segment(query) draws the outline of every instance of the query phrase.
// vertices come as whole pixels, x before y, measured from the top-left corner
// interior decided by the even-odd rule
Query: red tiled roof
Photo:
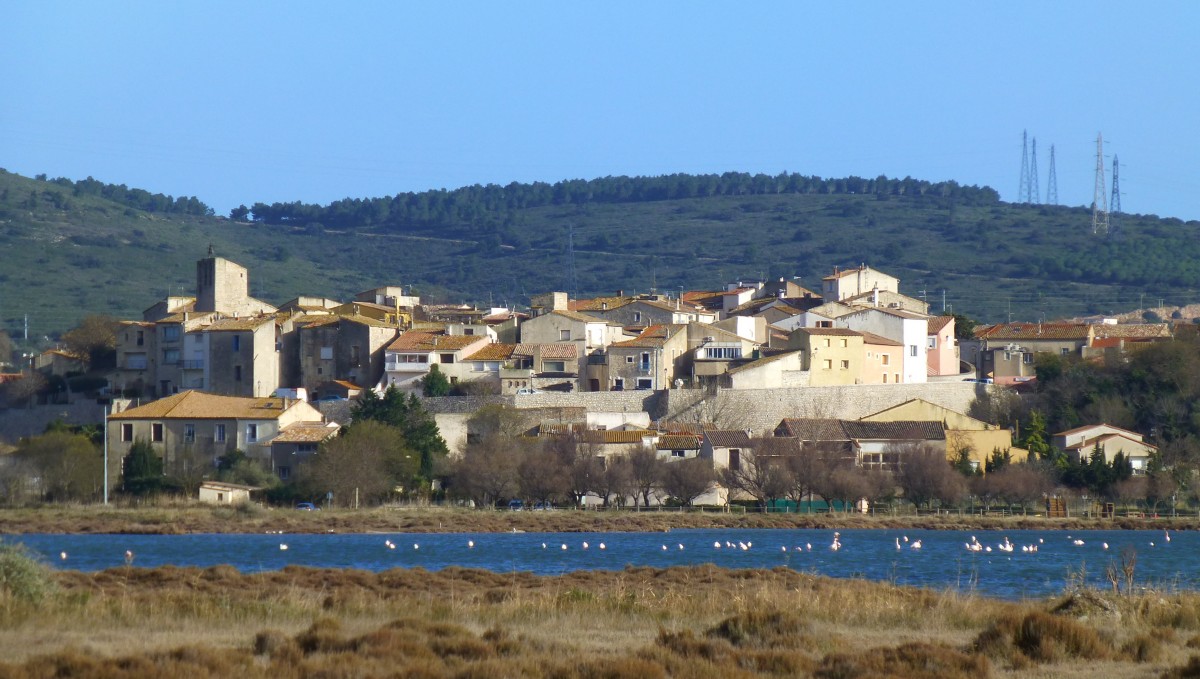
[[[453,335],[445,335],[432,333],[411,331],[402,334],[387,347],[387,351],[452,351],[467,347],[482,340],[486,342],[487,338],[483,336]]]
[[[542,359],[574,359],[578,357],[577,347],[575,343],[567,342],[559,343],[520,343],[514,346],[512,355],[521,356],[535,356],[540,349]]]
[[[742,430],[713,430],[704,432],[704,436],[710,443],[713,447],[734,448],[732,447],[740,448],[749,447],[751,440],[746,431]]]
[[[661,436],[656,445],[657,449],[662,450],[677,450],[700,449],[700,439],[696,436],[688,434],[670,434]]]
[[[950,316],[937,316],[929,319],[928,322],[928,334],[932,335],[940,332],[943,328],[954,320],[954,317]]]
[[[514,351],[518,345],[507,343],[492,343],[484,347],[478,351],[462,359],[465,361],[501,361],[508,360],[513,355]]]
[[[1015,322],[992,325],[976,331],[976,337],[981,339],[996,340],[1061,340],[1087,339],[1093,327],[1085,324],[1067,323],[1033,323]]]

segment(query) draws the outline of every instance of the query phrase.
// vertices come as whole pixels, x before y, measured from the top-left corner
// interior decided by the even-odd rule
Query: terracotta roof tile
[[[661,436],[655,445],[658,450],[698,450],[700,447],[700,439],[696,436],[688,434],[672,434]]]
[[[269,443],[319,443],[337,434],[340,428],[336,423],[315,423],[303,422],[290,424],[282,429],[279,434],[269,441]]]
[[[482,341],[487,342],[487,338],[483,336],[451,335],[409,331],[402,334],[387,347],[387,351],[452,351],[461,349]]]
[[[936,316],[928,319],[928,334],[932,335],[938,333],[955,319],[951,316]]]
[[[799,438],[803,441],[842,441],[851,438],[846,434],[842,420],[822,418],[784,418],[776,428],[774,435]]]
[[[582,440],[589,443],[598,444],[641,444],[646,436],[657,436],[656,432],[640,430],[589,430],[581,433]]]
[[[699,436],[705,431],[716,429],[715,424],[711,423],[693,423],[661,421],[655,424],[658,431],[669,433],[685,433]]]
[[[1169,325],[1165,323],[1149,323],[1145,324],[1133,324],[1099,325],[1094,326],[1094,335],[1098,338],[1146,339],[1157,338],[1171,338],[1171,333]]]
[[[508,343],[492,343],[484,347],[478,351],[462,359],[465,361],[504,361],[511,358],[517,345]]]
[[[295,407],[303,402],[274,398],[252,398],[215,395],[193,390],[189,390],[111,415],[110,419],[254,419],[262,420],[278,419],[284,411],[285,401],[289,408]]]
[[[260,317],[226,318],[214,321],[202,329],[207,332],[228,331],[242,331],[255,330],[269,323],[274,323],[276,319],[272,316],[260,316]]]
[[[708,440],[713,447],[734,448],[750,447],[751,439],[745,430],[713,430],[704,432],[704,437]]]
[[[843,421],[842,426],[851,439],[900,440],[945,440],[945,429],[943,423],[938,421],[895,421],[887,422],[865,421]]]
[[[667,341],[687,327],[681,324],[657,324],[648,327],[636,338],[612,344],[611,348],[658,348],[664,346]]]
[[[992,340],[1066,340],[1087,339],[1093,330],[1091,325],[1072,323],[1028,323],[1019,322],[998,324],[977,330],[976,338]]]
[[[878,345],[885,346],[903,346],[902,343],[873,333],[865,332],[860,333],[863,335],[865,345],[866,344]]]
[[[520,343],[515,345],[511,355],[533,357],[540,350],[542,359],[578,359],[578,349],[575,343],[567,342],[559,343]]]

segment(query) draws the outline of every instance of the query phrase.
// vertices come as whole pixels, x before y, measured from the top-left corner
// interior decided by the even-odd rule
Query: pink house
[[[954,316],[932,316],[928,321],[927,358],[929,376],[949,376],[958,375],[960,371],[959,347],[955,338],[955,327]]]
[[[868,332],[862,332],[864,343],[864,359],[861,374],[861,384],[898,384],[902,382],[903,345],[899,342]]]

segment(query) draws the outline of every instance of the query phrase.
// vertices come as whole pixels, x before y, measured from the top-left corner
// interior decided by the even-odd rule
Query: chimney
[[[879,290],[877,284],[873,289],[872,300],[873,306],[878,307],[879,305]]]

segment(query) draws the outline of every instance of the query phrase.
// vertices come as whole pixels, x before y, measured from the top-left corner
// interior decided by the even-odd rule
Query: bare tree
[[[632,485],[634,491],[634,506],[637,507],[639,496],[644,506],[649,507],[651,496],[661,483],[662,473],[662,463],[657,457],[656,451],[639,447],[628,455]]]
[[[773,452],[791,453],[792,446],[789,441],[770,438],[754,438],[750,448],[743,450],[738,465],[721,469],[721,479],[723,484],[732,491],[739,491],[751,497],[764,509],[774,500],[787,496],[793,485],[791,474],[782,455],[772,455]]]
[[[597,479],[596,494],[600,496],[604,507],[609,507],[611,502],[615,502],[619,506],[624,506],[626,498],[636,493],[632,482],[631,465],[624,455],[612,455],[604,459],[603,472]]]
[[[35,472],[40,481],[42,498],[51,501],[67,501],[92,500],[98,497],[102,488],[103,461],[99,448],[86,436],[65,432],[50,432],[45,434],[24,439],[19,443],[15,455],[17,459],[27,463],[29,469]]]
[[[571,494],[571,479],[567,468],[562,464],[559,456],[552,448],[538,447],[526,452],[518,465],[518,483],[521,494],[527,499],[545,503],[562,500]]]
[[[938,500],[947,505],[958,504],[966,495],[966,482],[964,477],[952,468],[946,458],[945,453],[932,446],[924,444],[905,444],[896,451],[900,459],[898,479],[907,499],[915,505],[931,505],[933,500]]]
[[[48,381],[42,373],[36,371],[26,374],[21,378],[3,383],[0,387],[0,408],[12,408],[21,406],[30,407],[34,404],[35,397],[48,387]]]
[[[994,494],[1005,502],[1025,507],[1044,498],[1054,487],[1054,476],[1044,463],[1026,462],[1019,464],[1010,464],[995,472],[984,477],[986,479],[990,478],[994,488]]]
[[[834,502],[840,499],[844,502],[847,497],[863,490],[863,486],[857,486],[854,476],[862,474],[854,456],[842,442],[821,442],[805,446],[801,455],[808,458],[804,470],[813,493],[824,499],[832,512]]]
[[[686,505],[691,506],[697,498],[709,491],[713,487],[715,476],[711,460],[695,458],[681,460],[665,463],[662,469],[662,488],[667,495]]]
[[[519,447],[515,440],[497,433],[491,433],[478,442],[468,445],[462,456],[452,462],[451,489],[457,496],[469,498],[479,507],[490,507],[500,500],[513,497],[518,491]]]
[[[573,434],[546,439],[543,446],[557,457],[559,465],[565,470],[569,484],[569,492],[576,506],[582,506],[586,496],[596,491],[604,470],[595,446],[581,440]]]

